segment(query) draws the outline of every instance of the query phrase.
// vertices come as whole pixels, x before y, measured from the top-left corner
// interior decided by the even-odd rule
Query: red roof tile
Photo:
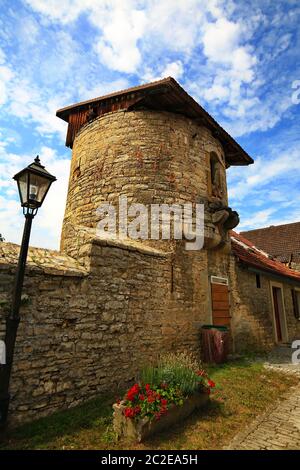
[[[251,241],[247,240],[244,236],[233,231],[231,231],[232,252],[240,261],[248,265],[268,273],[271,273],[282,276],[287,277],[296,281],[300,282],[300,272],[295,271],[287,267],[280,262],[276,260],[270,258],[270,255],[256,247]]]
[[[300,222],[293,223],[275,226],[271,226],[259,229],[241,232],[241,234],[254,243],[258,247],[266,251],[277,259],[282,262],[290,262],[292,256],[292,261],[296,263],[300,263]]]

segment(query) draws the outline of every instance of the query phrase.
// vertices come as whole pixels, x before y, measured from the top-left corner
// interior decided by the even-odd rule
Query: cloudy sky
[[[0,231],[7,241],[20,242],[23,221],[15,185],[11,178],[15,173],[31,162],[37,152],[49,171],[56,175],[58,180],[52,188],[34,222],[31,243],[36,246],[58,247],[66,196],[71,151],[64,146],[66,124],[55,116],[56,109],[66,105],[171,75],[230,132],[256,161],[251,167],[229,169],[228,174],[231,206],[239,211],[241,218],[240,230],[300,220],[300,145],[299,128],[300,106],[300,5],[298,0],[251,0],[251,8],[248,0],[1,0],[0,9]]]

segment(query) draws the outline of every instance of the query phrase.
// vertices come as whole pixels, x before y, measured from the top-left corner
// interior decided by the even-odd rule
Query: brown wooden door
[[[281,342],[282,340],[282,334],[280,316],[280,312],[279,308],[278,295],[280,295],[280,289],[276,287],[273,286],[272,289],[273,296],[274,310],[275,319],[276,327],[277,338],[278,342]]]
[[[231,316],[230,317],[229,295],[228,286],[221,284],[215,284],[211,284],[212,308],[212,320],[214,325],[219,326],[230,326],[230,322]]]

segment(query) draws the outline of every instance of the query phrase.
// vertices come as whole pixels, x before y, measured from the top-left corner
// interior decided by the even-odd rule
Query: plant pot
[[[113,405],[114,412],[113,417],[113,422],[114,430],[118,437],[123,437],[129,440],[137,442],[141,442],[151,435],[156,434],[187,418],[194,410],[205,406],[209,400],[209,394],[201,392],[203,393],[197,393],[191,396],[184,401],[183,405],[172,405],[166,414],[162,415],[159,420],[146,418],[136,419],[132,419],[124,417],[124,410],[126,407],[123,402]]]

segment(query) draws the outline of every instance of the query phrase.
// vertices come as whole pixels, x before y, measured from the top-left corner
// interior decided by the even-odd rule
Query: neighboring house
[[[293,223],[275,226],[271,226],[263,228],[241,232],[241,234],[260,248],[267,252],[277,260],[294,269],[300,270],[300,222]]]
[[[230,272],[230,281],[231,325],[235,351],[255,349],[267,349],[279,343],[289,343],[294,339],[300,339],[300,273],[290,269],[278,261],[274,260],[266,253],[259,249],[242,235],[232,232],[231,238],[232,248],[232,260]]]

